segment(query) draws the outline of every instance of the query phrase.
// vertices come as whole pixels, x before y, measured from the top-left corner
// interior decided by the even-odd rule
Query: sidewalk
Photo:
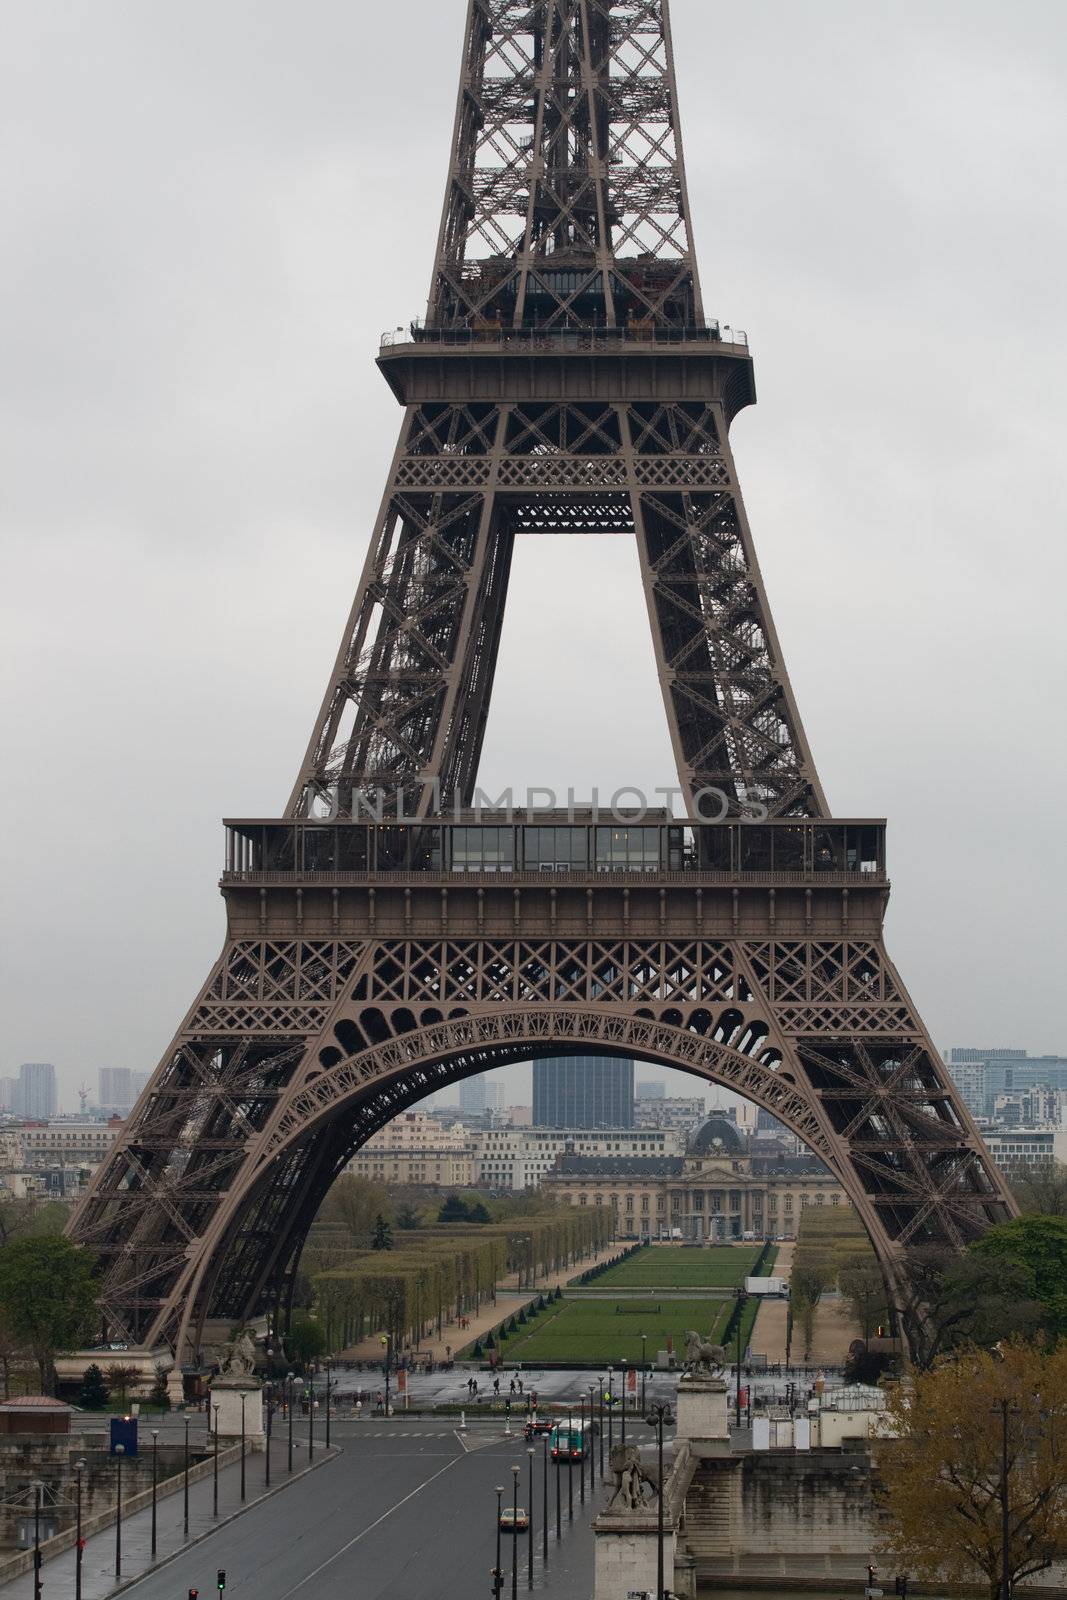
[[[450,1348],[453,1356],[460,1349],[485,1335],[505,1318],[536,1295],[552,1293],[557,1286],[565,1288],[568,1281],[599,1262],[619,1253],[626,1245],[610,1245],[598,1252],[581,1258],[576,1264],[538,1281],[532,1289],[518,1287],[518,1272],[503,1279],[496,1285],[497,1303],[487,1302],[468,1318],[469,1326],[461,1330],[455,1320],[446,1324],[440,1339],[435,1335],[423,1339],[419,1346],[420,1356],[430,1355],[435,1362],[447,1360],[446,1347]],[[334,1359],[380,1363],[382,1359],[382,1349],[379,1336],[375,1335],[339,1353]]]
[[[765,1355],[770,1364],[785,1363],[788,1316],[788,1300],[765,1300],[760,1305],[750,1341],[752,1350]],[[772,1272],[774,1276],[790,1279],[794,1245],[791,1240],[778,1244],[776,1257]]]
[[[309,1468],[306,1437],[294,1442],[294,1467],[292,1478],[288,1475],[286,1438],[275,1433],[271,1451],[271,1490],[264,1487],[265,1454],[261,1452],[246,1457],[246,1498],[243,1507],[240,1498],[240,1463],[219,1469],[219,1516],[213,1515],[213,1476],[189,1485],[189,1539],[184,1536],[183,1494],[180,1490],[157,1502],[157,1556],[154,1564],[151,1557],[151,1507],[122,1518],[122,1579],[116,1577],[116,1530],[115,1523],[86,1539],[82,1567],[82,1600],[98,1600],[130,1582],[256,1503],[285,1487]],[[74,1595],[76,1558],[73,1547],[41,1564],[42,1589],[45,1595]],[[34,1600],[34,1576],[32,1568],[0,1587],[2,1600]],[[337,1454],[317,1440],[311,1470]]]

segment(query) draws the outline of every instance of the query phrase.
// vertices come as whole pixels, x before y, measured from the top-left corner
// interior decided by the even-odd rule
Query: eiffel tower
[[[284,1322],[303,1241],[322,1198],[358,1146],[399,1112],[450,1081],[532,1055],[615,1052],[681,1068],[767,1107],[827,1165],[860,1215],[890,1281],[907,1249],[930,1244],[960,1248],[1015,1207],[883,946],[887,889],[884,822],[831,817],[783,664],[730,450],[730,422],[755,396],[746,336],[706,318],[693,250],[667,0],[469,0],[448,176],[426,319],[384,340],[377,362],[404,415],[353,610],[284,816],[226,822],[224,949],[69,1226],[99,1256],[103,1336],[195,1361],[208,1328],[267,1311]],[[677,812],[515,811],[476,805],[476,781],[516,535],[622,535],[635,541],[678,779]]]

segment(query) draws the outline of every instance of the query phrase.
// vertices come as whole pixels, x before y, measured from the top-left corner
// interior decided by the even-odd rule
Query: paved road
[[[506,1485],[505,1503],[511,1500],[512,1462],[521,1465],[520,1505],[527,1503],[529,1462],[523,1440],[502,1440],[499,1426],[476,1426],[464,1439],[440,1421],[395,1419],[389,1423],[341,1423],[333,1430],[338,1456],[136,1582],[127,1592],[141,1600],[176,1600],[195,1587],[203,1600],[213,1600],[217,1569],[226,1569],[226,1600],[464,1600],[489,1594],[495,1553],[495,1485]],[[567,1521],[566,1473],[562,1477],[562,1539],[556,1542],[554,1523],[555,1468],[549,1468],[551,1527],[548,1569],[541,1560],[542,1468],[540,1455],[535,1458],[535,1552],[532,1587],[543,1596],[573,1597],[591,1593],[593,1559],[590,1520],[600,1502],[600,1490],[581,1508],[575,1474],[574,1523]],[[529,1593],[526,1537],[519,1536],[518,1593]],[[69,1583],[49,1584],[49,1566],[44,1567],[44,1600],[68,1600]],[[511,1538],[504,1536],[505,1599],[511,1594]],[[13,1585],[0,1593],[11,1600]]]

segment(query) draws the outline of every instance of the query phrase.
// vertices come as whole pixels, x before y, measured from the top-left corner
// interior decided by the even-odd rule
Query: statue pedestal
[[[677,1423],[676,1437],[680,1440],[729,1440],[729,1432],[727,1384],[723,1378],[686,1375],[678,1384],[676,1403]]]
[[[655,1600],[657,1584],[658,1519],[655,1508],[633,1513],[603,1513],[594,1520],[594,1600],[625,1600],[628,1594],[644,1594],[651,1600]],[[671,1582],[675,1562],[676,1532],[668,1522],[664,1530],[664,1570],[666,1584]]]
[[[239,1440],[242,1433],[242,1413],[244,1436],[249,1447],[258,1449],[265,1446],[265,1432],[261,1381],[253,1376],[234,1376],[224,1375],[215,1379],[211,1387],[210,1401],[212,1425],[217,1427],[220,1440]]]

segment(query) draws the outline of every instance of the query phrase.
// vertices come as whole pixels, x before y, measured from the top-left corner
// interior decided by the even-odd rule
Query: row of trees
[[[882,1273],[860,1219],[850,1207],[807,1207],[802,1210],[790,1276],[790,1309],[794,1341],[800,1335],[806,1360],[810,1361],[816,1309],[824,1293],[837,1288],[845,1300],[852,1318],[865,1341],[889,1318]]]
[[[612,1224],[605,1208],[575,1208],[563,1206],[524,1216],[520,1228],[513,1220],[466,1225],[452,1221],[393,1236],[391,1249],[349,1252],[311,1275],[312,1295],[328,1348],[341,1348],[379,1330],[392,1338],[397,1349],[408,1343],[416,1344],[435,1325],[438,1332],[455,1317],[476,1312],[482,1303],[494,1297],[496,1283],[511,1270],[530,1275],[531,1282],[538,1271],[561,1270],[606,1241]]]

